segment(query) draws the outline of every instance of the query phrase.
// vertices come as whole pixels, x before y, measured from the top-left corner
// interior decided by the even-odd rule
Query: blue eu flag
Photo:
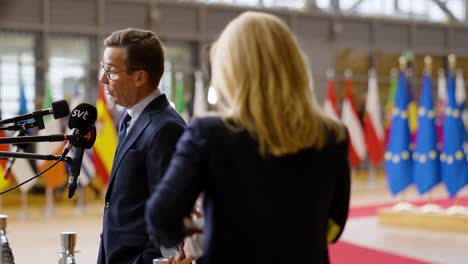
[[[410,101],[406,77],[404,72],[400,72],[398,82],[394,105],[392,111],[392,118],[387,147],[385,155],[385,165],[388,184],[392,195],[396,195],[402,191],[412,183],[413,174],[412,167],[412,158],[410,146],[411,140],[408,118],[409,118],[408,107]]]
[[[423,194],[430,190],[435,185],[440,182],[440,165],[439,156],[437,148],[437,136],[435,122],[435,114],[431,79],[428,73],[425,71],[423,78],[422,89],[419,102],[418,113],[418,130],[416,136],[416,140],[415,149],[413,155],[413,170],[414,182],[420,194]]]
[[[454,197],[460,189],[462,189],[465,184],[466,162],[463,146],[463,142],[464,130],[461,118],[461,113],[460,109],[457,105],[455,97],[455,78],[453,73],[451,71],[448,78],[448,93],[447,104],[445,112],[445,117],[443,125],[443,144],[440,156],[441,166],[441,173],[442,179],[446,186],[450,197]]]
[[[17,114],[22,115],[28,113],[27,106],[27,101],[25,93],[25,86],[23,81],[21,80],[20,79],[19,100],[19,113]]]

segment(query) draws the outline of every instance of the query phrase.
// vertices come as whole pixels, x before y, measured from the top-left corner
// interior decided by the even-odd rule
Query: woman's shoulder
[[[225,141],[229,139],[234,139],[248,137],[246,138],[250,138],[245,130],[236,125],[231,119],[227,119],[220,116],[209,116],[192,118],[189,123],[187,129],[188,133],[195,137],[203,138],[208,139],[211,141]]]
[[[191,119],[188,125],[189,128],[204,129],[211,129],[225,127],[225,125],[221,117],[217,116],[207,116],[205,117],[195,117]]]
[[[340,123],[335,123],[337,124],[325,126],[327,138],[325,146],[330,149],[341,148],[346,147],[348,144],[348,140],[349,136],[347,128],[344,124]]]

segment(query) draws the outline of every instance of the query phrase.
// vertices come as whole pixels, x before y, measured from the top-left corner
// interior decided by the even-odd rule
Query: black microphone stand
[[[8,144],[25,143],[44,142],[48,142],[63,141],[73,139],[73,135],[59,134],[51,134],[53,135],[37,136],[33,136],[11,137],[0,137],[0,144]]]
[[[11,158],[19,158],[37,160],[58,160],[62,159],[62,156],[58,155],[46,155],[34,153],[24,153],[14,152],[0,151],[0,157]],[[67,156],[63,158],[63,161],[67,162],[68,166],[69,164],[70,166],[73,159],[71,157]]]
[[[0,130],[19,131],[23,131],[36,127],[40,128],[38,122],[34,121],[36,122],[31,122],[17,123],[13,125],[0,127]]]
[[[74,158],[67,156],[66,156],[65,152],[61,155],[47,155],[32,153],[24,153],[10,152],[0,151],[0,157],[17,158],[29,159],[38,160],[55,160],[56,162],[43,171],[37,174],[33,177],[8,189],[1,192],[0,191],[0,195],[8,192],[38,177],[50,169],[58,163],[58,162],[63,161],[67,163],[70,167],[73,164]]]
[[[0,137],[0,144],[14,144],[23,143],[44,142],[48,142],[63,141],[72,139],[73,137],[72,135],[60,134],[51,134],[53,135],[37,136],[29,136],[7,137]],[[19,158],[37,160],[58,160],[62,159],[68,163],[68,165],[71,165],[72,158],[67,156],[61,157],[65,155],[46,155],[34,153],[22,153],[16,152],[0,151],[0,158],[4,157],[9,158]]]
[[[50,113],[50,111],[46,110],[37,110],[35,112],[15,117],[2,120],[0,120],[0,124],[13,123],[21,124],[19,122],[19,121],[31,119],[34,119],[35,123],[35,127],[36,125],[40,131],[41,130],[45,128],[45,125],[43,120],[43,116]]]

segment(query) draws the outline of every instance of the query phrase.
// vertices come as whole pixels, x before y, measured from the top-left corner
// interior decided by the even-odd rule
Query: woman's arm
[[[201,174],[203,164],[205,157],[206,141],[201,136],[201,129],[198,122],[194,121],[189,126],[182,136],[177,144],[176,151],[162,180],[157,186],[146,205],[145,219],[147,224],[147,229],[152,240],[166,247],[171,247],[175,246],[182,241],[186,234],[183,222],[184,217],[188,216],[191,212],[196,200],[205,184],[205,175]]]

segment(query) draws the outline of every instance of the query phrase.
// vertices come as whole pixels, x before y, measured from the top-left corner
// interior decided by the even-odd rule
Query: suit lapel
[[[115,154],[108,189],[106,196],[110,194],[112,188],[116,173],[120,167],[122,159],[129,150],[134,143],[139,137],[151,122],[151,116],[162,111],[169,103],[165,95],[164,94],[159,96],[148,104],[148,105],[142,113],[135,122],[122,143],[120,145]]]

